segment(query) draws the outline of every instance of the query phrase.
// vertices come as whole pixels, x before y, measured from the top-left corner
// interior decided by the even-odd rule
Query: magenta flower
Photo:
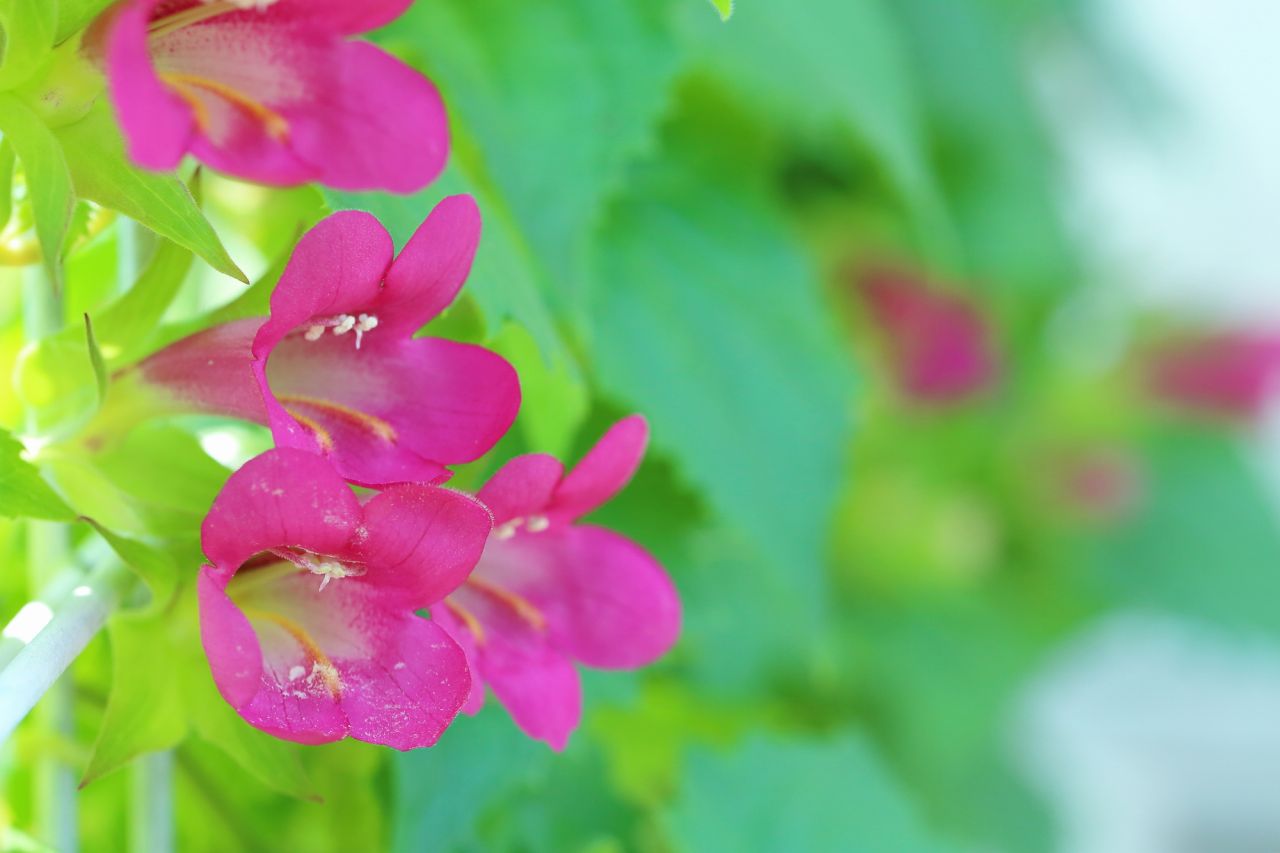
[[[969,398],[990,386],[995,381],[999,360],[992,343],[989,325],[972,302],[958,294],[946,293],[931,287],[915,276],[889,271],[874,271],[859,278],[856,287],[857,293],[873,321],[882,331],[896,381],[905,395],[916,402],[946,404]]]
[[[483,702],[483,685],[488,684],[522,730],[558,750],[565,746],[581,715],[581,689],[574,661],[596,668],[629,669],[646,665],[664,654],[678,638],[681,609],[675,588],[658,562],[636,543],[609,530],[574,522],[612,497],[630,479],[643,454],[648,432],[645,419],[634,415],[617,423],[566,477],[559,461],[542,453],[517,457],[500,469],[477,495],[492,511],[496,523],[477,567],[463,585],[430,611],[433,618],[465,648],[472,670],[472,694],[464,710],[475,714]]]
[[[85,41],[89,52],[104,60],[112,98],[133,159],[146,168],[168,171],[188,152],[212,167],[240,177],[269,184],[290,185],[314,181],[344,189],[381,189],[410,193],[428,184],[443,169],[448,147],[447,123],[442,101],[430,81],[370,43],[345,38],[388,23],[409,7],[411,0],[123,0],[96,21]]]
[[[1219,334],[1163,344],[1147,355],[1147,380],[1150,393],[1166,404],[1192,412],[1238,420],[1253,420],[1260,416],[1267,402],[1280,386],[1280,336],[1229,331]]]
[[[462,583],[482,552],[492,524],[487,510],[472,497],[426,484],[391,486],[361,506],[350,488],[322,458],[294,449],[276,449],[254,458],[229,478],[201,528],[203,549],[211,564],[201,569],[198,584],[202,642],[220,695],[251,725],[282,738],[303,743],[329,742],[347,736],[404,750],[434,744],[468,697],[470,681],[465,654],[443,629],[414,612],[436,603]]]
[[[302,238],[272,296],[270,318],[237,321],[187,337],[145,360],[116,384],[140,386],[153,411],[199,411],[226,414],[270,425],[278,446],[303,449],[326,456],[344,478],[362,485],[440,481],[449,476],[443,465],[472,461],[485,453],[508,430],[520,405],[517,375],[504,359],[481,347],[412,334],[454,300],[469,271],[479,237],[480,217],[470,196],[454,196],[441,202],[394,260],[392,239],[375,218],[363,212],[344,211],[326,218]],[[141,408],[128,386],[119,392],[122,402]]]

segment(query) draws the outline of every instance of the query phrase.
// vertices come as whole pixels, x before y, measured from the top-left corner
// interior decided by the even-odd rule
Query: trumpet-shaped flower
[[[400,482],[437,482],[449,476],[443,465],[471,461],[482,455],[502,436],[515,418],[521,396],[515,372],[504,359],[480,347],[412,334],[453,300],[469,271],[479,237],[480,217],[470,196],[454,196],[441,202],[394,260],[392,239],[375,218],[362,212],[344,211],[325,219],[302,238],[273,293],[270,318],[231,322],[181,340],[140,363],[124,380],[142,386],[153,410],[218,412],[270,425],[277,445],[303,449],[326,456],[346,479],[366,486]],[[137,403],[122,389],[125,403]]]
[[[211,564],[201,570],[198,582],[202,642],[220,695],[249,723],[278,737],[303,743],[322,743],[347,737],[407,749],[434,744],[467,699],[471,683],[464,653],[443,629],[414,612],[437,602],[463,581],[481,554],[491,523],[489,513],[473,497],[426,484],[389,487],[362,506],[342,478],[320,457],[297,450],[277,448],[249,461],[227,481],[202,526],[202,547]]]
[[[448,152],[446,113],[437,91],[423,76],[371,44],[346,38],[388,23],[411,5],[405,0],[121,0],[97,21],[86,37],[87,50],[105,65],[112,99],[133,159],[146,168],[173,169],[188,151],[213,168],[250,180],[283,186],[314,181],[345,189],[383,189],[407,193],[422,188],[440,173]]]
[[[430,612],[467,652],[474,681],[466,712],[479,711],[486,682],[524,732],[562,750],[581,715],[581,689],[574,662],[605,669],[633,669],[654,661],[670,648],[679,633],[680,607],[675,588],[658,562],[635,542],[603,528],[576,523],[581,516],[609,500],[630,479],[644,452],[648,428],[642,417],[633,416],[616,423],[568,476],[555,458],[540,454],[517,457],[499,470],[477,495],[493,513],[495,525],[479,563],[466,582]]]

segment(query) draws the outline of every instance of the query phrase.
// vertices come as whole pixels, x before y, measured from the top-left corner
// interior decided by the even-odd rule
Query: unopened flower
[[[272,296],[270,318],[242,320],[213,328],[177,342],[139,364],[112,387],[127,408],[223,413],[270,425],[277,445],[308,450],[326,456],[346,479],[362,485],[439,481],[448,475],[443,465],[473,461],[491,448],[513,422],[521,400],[516,373],[503,358],[481,347],[413,334],[453,300],[467,276],[479,240],[480,216],[470,196],[453,196],[440,203],[393,261],[393,240],[375,218],[363,212],[347,211],[329,216],[301,239]]]
[[[94,24],[85,40],[88,51],[106,67],[111,95],[133,159],[146,168],[173,169],[188,151],[213,168],[250,180],[283,186],[316,181],[343,189],[383,189],[410,193],[438,176],[448,153],[446,114],[437,91],[423,76],[371,44],[346,38],[389,23],[411,4],[405,0],[121,0]]]
[[[877,270],[858,276],[854,291],[882,336],[895,380],[906,397],[921,403],[951,403],[966,399],[989,387],[996,377],[999,360],[992,343],[989,324],[972,301],[957,293],[944,292],[931,286],[917,276],[889,270]]]
[[[1260,416],[1267,402],[1280,386],[1280,336],[1231,331],[1179,341],[1171,341],[1154,348],[1146,354],[1147,385],[1150,393],[1163,403],[1186,411],[1241,420],[1252,420]]]
[[[487,683],[524,732],[562,750],[581,716],[581,688],[574,662],[605,669],[633,669],[653,662],[673,645],[680,629],[680,605],[674,586],[658,562],[638,544],[609,530],[576,522],[581,516],[606,502],[630,479],[643,454],[648,430],[644,419],[634,415],[616,424],[567,476],[555,458],[540,454],[517,457],[499,470],[477,495],[493,513],[495,525],[479,563],[466,582],[431,610],[432,617],[464,647],[472,667],[473,689],[466,711],[474,714],[483,703],[483,686]]]
[[[202,545],[210,564],[201,569],[198,582],[202,641],[220,695],[249,723],[278,737],[303,743],[329,742],[348,736],[401,749],[432,745],[469,696],[470,678],[464,653],[445,631],[415,612],[436,603],[460,584],[480,556],[491,524],[488,511],[474,499],[457,492],[425,485],[395,485],[361,505],[343,479],[320,457],[293,449],[277,449],[250,460],[228,480],[202,526]]]

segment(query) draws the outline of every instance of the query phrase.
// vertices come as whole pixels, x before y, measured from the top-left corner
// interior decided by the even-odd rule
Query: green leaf
[[[521,326],[509,324],[490,343],[490,347],[509,361],[516,369],[520,379],[522,403],[517,423],[524,434],[528,446],[536,452],[545,452],[564,458],[572,448],[572,443],[587,413],[589,402],[589,394],[582,376],[568,365],[549,365],[541,355],[532,336]]]
[[[0,0],[0,27],[4,35],[3,53],[0,63],[0,91],[9,90],[22,83],[38,68],[53,47],[57,18],[57,3],[52,0]]]
[[[949,261],[958,250],[938,184],[930,166],[924,120],[901,35],[881,0],[814,0],[801,15],[786,3],[756,3],[735,15],[733,27],[703,26],[697,49],[702,60],[739,94],[739,99],[765,116],[772,124],[784,123],[789,133],[798,129],[825,140],[834,125],[852,134],[880,164],[918,221],[921,240],[930,251]]]
[[[804,604],[807,628],[822,605],[824,585],[823,556],[827,527],[841,481],[852,410],[852,370],[829,311],[820,301],[820,279],[761,201],[733,187],[712,185],[696,171],[678,167],[654,172],[636,183],[633,195],[617,205],[602,235],[596,261],[593,350],[598,384],[609,397],[651,418],[654,446],[669,455],[722,518],[746,534]]]
[[[547,305],[580,322],[585,254],[605,200],[618,189],[626,165],[646,148],[683,58],[666,24],[666,4],[615,4],[581,0],[536,4],[511,4],[496,0],[447,0],[417,4],[384,32],[381,40],[424,68],[449,97],[454,145],[453,164],[435,193],[404,198],[329,194],[337,205],[361,207],[379,215],[401,242],[421,220],[441,189],[475,194],[485,218],[485,231],[468,290],[481,307],[492,335],[510,318],[526,327],[553,368],[567,365],[567,353]],[[545,92],[559,90],[567,80],[573,81],[575,96],[547,98]]]
[[[711,4],[715,7],[719,14],[722,21],[728,21],[733,12],[735,4],[734,0],[710,0]]]
[[[1280,524],[1271,508],[1271,497],[1255,466],[1231,437],[1208,429],[1180,429],[1158,437],[1151,446],[1147,462],[1148,481],[1143,486],[1148,499],[1140,517],[1097,543],[1095,579],[1111,601],[1132,606],[1155,607],[1243,632],[1260,631],[1280,636],[1280,610],[1272,604],[1280,598]]]
[[[36,234],[42,250],[44,265],[55,288],[60,290],[62,279],[62,251],[75,200],[70,171],[58,140],[26,105],[11,95],[0,93],[0,131],[12,145],[15,153],[24,170],[28,196],[34,213]]]
[[[88,354],[96,381],[99,408],[105,399],[109,382],[107,370],[102,352],[95,338],[92,324],[89,314],[85,313],[84,318],[85,335]]]
[[[36,518],[57,521],[71,521],[77,516],[41,477],[37,468],[21,457],[22,445],[7,432],[0,429],[0,516]]]
[[[112,654],[112,677],[107,706],[93,751],[80,783],[82,788],[145,753],[171,748],[181,742],[188,733],[187,712],[183,696],[180,648],[172,636],[173,614],[117,615],[107,625]],[[195,618],[195,613],[185,613],[186,617]]]
[[[668,817],[676,850],[732,850],[747,853],[779,853],[796,850],[840,850],[849,853],[932,853],[956,849],[938,839],[927,827],[883,763],[860,736],[847,733],[831,739],[804,739],[757,735],[726,755],[706,750],[694,752],[688,762],[683,788]]]
[[[116,533],[91,518],[84,519],[99,533],[125,565],[136,573],[147,585],[151,592],[150,604],[143,612],[156,612],[170,603],[177,585],[179,573],[177,564],[166,552],[143,542]]]
[[[103,98],[83,119],[57,130],[78,195],[119,211],[198,255],[218,271],[248,283],[247,277],[233,262],[187,187],[175,178],[137,169],[128,161],[120,132],[111,114],[109,106]]]
[[[529,739],[515,728],[502,708],[490,701],[476,718],[460,717],[436,747],[397,755],[393,762],[396,802],[393,850],[405,851],[431,849],[455,849],[464,842],[475,841],[472,835],[481,813],[545,770],[551,756],[544,746]]]
[[[66,38],[85,27],[96,17],[111,5],[112,0],[57,0],[57,31],[56,42],[60,43]]]
[[[16,161],[12,146],[7,139],[0,139],[0,231],[2,231],[9,222],[13,208],[13,180]]]
[[[134,285],[122,296],[101,314],[97,326],[105,360],[114,368],[129,364],[149,351],[148,344],[158,329],[162,318],[174,299],[192,263],[192,253],[169,240],[161,240],[152,258]]]

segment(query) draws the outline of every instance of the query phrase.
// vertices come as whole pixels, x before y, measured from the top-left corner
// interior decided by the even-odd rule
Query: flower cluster
[[[222,324],[176,342],[116,376],[91,447],[140,416],[198,411],[246,419],[270,427],[276,446],[232,474],[202,525],[205,565],[198,578],[202,641],[220,694],[248,723],[282,738],[314,744],[349,737],[405,749],[433,744],[460,711],[479,709],[487,683],[526,733],[562,749],[580,716],[580,689],[575,665],[632,669],[657,659],[674,643],[680,627],[679,601],[663,568],[640,545],[607,530],[575,522],[622,488],[640,462],[648,435],[645,421],[636,415],[618,423],[570,474],[549,455],[521,456],[509,462],[474,496],[443,487],[452,466],[482,458],[511,427],[521,402],[517,374],[503,358],[484,348],[416,334],[455,299],[469,272],[480,239],[481,215],[470,196],[453,196],[439,203],[397,256],[390,235],[373,216],[353,210],[330,215],[301,238],[270,298],[270,315]],[[89,28],[84,51],[104,69],[132,158],[145,167],[170,170],[188,154],[238,178],[283,185],[315,181],[339,188],[418,190],[441,172],[448,149],[445,111],[431,82],[382,51],[347,37],[385,24],[405,10],[408,0],[121,0]]]

